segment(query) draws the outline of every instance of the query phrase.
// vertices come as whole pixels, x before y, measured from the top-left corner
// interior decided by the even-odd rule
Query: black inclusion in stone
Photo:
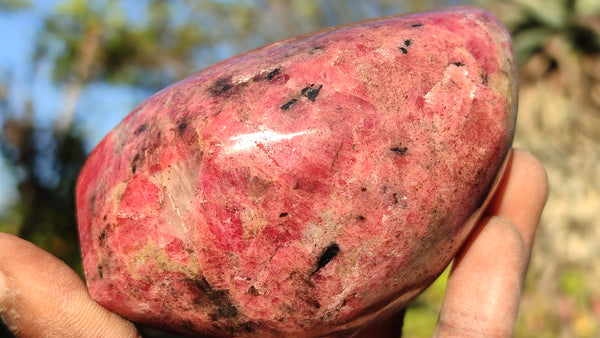
[[[226,94],[232,88],[231,79],[232,78],[219,78],[210,86],[209,91],[213,96],[220,96]]]
[[[315,86],[314,84],[301,90],[301,95],[309,99],[309,100],[314,102],[319,93],[323,86],[321,85]]]
[[[322,268],[328,264],[338,253],[340,249],[338,245],[339,244],[334,243],[330,245],[321,253],[319,257],[316,268],[312,274],[314,275],[317,272]]]
[[[280,107],[281,110],[287,110],[291,108],[298,100],[296,99],[292,99],[290,100]]]
[[[225,290],[221,290],[213,288],[204,277],[195,280],[191,280],[196,287],[204,294],[207,299],[211,301],[215,305],[217,309],[217,313],[213,314],[216,318],[220,317],[231,318],[237,317],[239,313],[238,310],[229,296],[229,292]]]
[[[390,150],[400,155],[405,155],[407,153],[408,149],[407,147],[391,147]]]
[[[147,129],[147,125],[145,124],[143,124],[139,126],[134,132],[134,133],[136,136],[140,134],[146,130]]]
[[[278,67],[268,73],[266,77],[268,80],[272,80],[280,71],[280,67]]]
[[[179,134],[185,133],[184,132],[188,125],[188,122],[184,120],[182,120],[177,123],[177,129]]]
[[[309,54],[313,54],[317,51],[321,50],[324,48],[321,46],[315,46],[315,48],[314,46],[310,52],[309,50]]]

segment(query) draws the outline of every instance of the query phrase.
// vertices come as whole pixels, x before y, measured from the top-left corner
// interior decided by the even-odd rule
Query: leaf
[[[513,41],[517,62],[522,65],[535,53],[543,49],[544,45],[549,38],[555,34],[555,32],[544,27],[539,27],[535,28],[529,29],[520,32],[513,37]]]
[[[565,26],[568,22],[567,22],[569,10],[568,5],[566,0],[513,0],[513,2],[521,6],[526,12],[537,20],[538,20],[546,26],[553,28],[557,28]]]

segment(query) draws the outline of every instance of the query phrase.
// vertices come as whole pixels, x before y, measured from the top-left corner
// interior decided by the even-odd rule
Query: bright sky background
[[[24,102],[26,97],[31,96],[39,97],[39,105],[51,105],[52,95],[50,88],[43,88],[39,80],[31,81],[37,74],[32,74],[28,68],[29,58],[33,51],[35,34],[43,23],[41,18],[54,4],[54,0],[49,1],[40,1],[33,11],[0,12],[0,36],[3,42],[0,52],[0,79],[8,85],[9,94],[20,104]],[[0,156],[0,204],[0,211],[12,202],[15,194],[14,179]]]
[[[31,61],[35,46],[36,33],[43,27],[43,19],[47,13],[53,9],[59,1],[55,0],[38,0],[33,2],[33,10],[28,10],[8,12],[0,12],[0,36],[3,43],[0,49],[0,80],[7,85],[13,106],[9,110],[20,111],[29,97],[34,99],[34,118],[38,124],[47,127],[51,127],[62,100],[62,92],[50,82],[51,71],[49,63],[42,63],[33,69]],[[91,85],[84,92],[80,100],[75,118],[86,131],[88,142],[87,146],[90,151],[131,109],[145,98],[145,94],[133,95],[131,89],[125,90],[117,86],[109,86]],[[15,181],[13,175],[0,156],[0,212],[13,201],[15,192]],[[103,111],[108,113],[102,114],[85,114],[91,111]],[[89,111],[80,105],[90,106]]]
[[[33,69],[32,60],[38,32],[43,28],[44,18],[62,1],[58,0],[33,0],[31,9],[4,12],[0,10],[0,38],[2,42],[0,49],[0,82],[6,85],[12,106],[7,109],[13,112],[21,112],[28,99],[34,99],[33,117],[39,126],[50,128],[58,113],[63,99],[61,89],[51,83],[51,63],[42,61]],[[135,90],[129,87],[92,83],[87,86],[79,99],[75,117],[77,123],[86,133],[87,148],[88,152],[137,105],[147,97],[150,93]],[[15,175],[0,156],[0,213],[15,200]],[[134,19],[135,13],[143,13],[136,8],[143,2],[135,1],[125,1],[121,4],[126,7],[126,12]],[[223,50],[225,54],[231,51]]]

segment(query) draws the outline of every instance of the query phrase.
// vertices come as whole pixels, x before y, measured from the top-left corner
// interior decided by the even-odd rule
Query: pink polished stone
[[[274,336],[348,334],[364,323],[397,311],[435,279],[455,255],[471,228],[510,147],[516,112],[516,76],[509,34],[488,12],[465,8],[369,21],[284,41],[223,61],[157,93],[139,106],[96,147],[82,171],[77,188],[78,215],[84,267],[91,296],[106,308],[134,321],[190,334]]]

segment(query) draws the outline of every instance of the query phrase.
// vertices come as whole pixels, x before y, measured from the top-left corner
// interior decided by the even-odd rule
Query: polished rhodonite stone
[[[381,19],[325,31],[284,41],[223,61],[161,91],[143,102],[96,147],[82,170],[77,189],[77,206],[84,269],[91,296],[106,308],[134,321],[192,334],[305,336],[348,333],[367,322],[398,310],[423,289],[446,267],[473,226],[473,213],[480,208],[510,148],[516,112],[516,77],[510,38],[503,26],[488,13],[477,9],[458,9]]]

